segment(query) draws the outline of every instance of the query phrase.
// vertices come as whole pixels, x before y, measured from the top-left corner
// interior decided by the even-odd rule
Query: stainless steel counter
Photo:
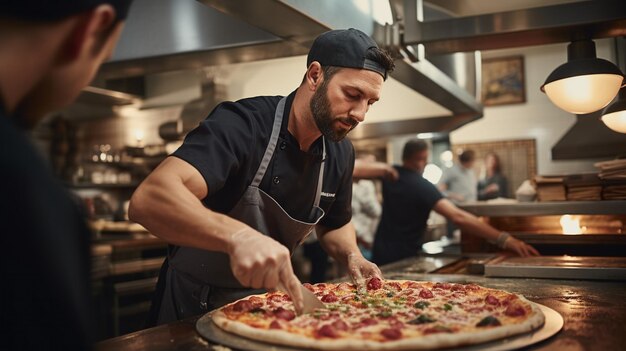
[[[521,216],[539,216],[569,214],[573,215],[578,214],[601,215],[619,215],[626,214],[626,201],[566,201],[562,202],[529,202],[507,203],[500,203],[478,202],[461,205],[460,207],[473,214],[479,216],[487,216],[491,217],[504,216],[518,217]]]
[[[489,278],[481,276],[465,275],[426,274],[422,273],[447,262],[450,256],[441,261],[435,259],[424,259],[406,260],[383,268],[386,277],[392,279],[430,280],[461,283],[472,282],[489,287],[506,290],[522,294],[530,300],[552,308],[563,316],[565,323],[561,331],[549,339],[525,349],[531,350],[562,350],[566,351],[595,350],[620,350],[626,345],[626,334],[623,329],[626,324],[626,306],[623,302],[626,295],[626,282],[538,279],[500,278]],[[195,322],[200,316],[103,341],[96,345],[96,350],[102,351],[123,350],[146,350],[150,351],[173,350],[212,350],[213,345],[202,338],[195,332]]]

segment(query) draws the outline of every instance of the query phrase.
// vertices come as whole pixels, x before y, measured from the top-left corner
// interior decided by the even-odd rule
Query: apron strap
[[[284,109],[286,101],[286,97],[283,97],[279,102],[276,108],[272,132],[262,160],[250,185],[253,187],[259,187],[262,180],[269,165],[277,144],[284,115]],[[322,137],[323,150],[322,155],[322,161],[319,172],[318,181],[314,203],[314,208],[319,206],[324,175],[324,168],[326,156],[326,145],[325,138]]]
[[[283,118],[285,102],[286,102],[286,97],[283,97],[279,102],[275,112],[274,122],[270,140],[267,146],[263,157],[260,165],[250,186],[257,187],[259,186],[263,178],[268,167],[277,144],[278,139]]]
[[[326,157],[326,146],[325,139],[326,138],[322,137],[323,150],[321,163],[318,177],[318,181],[315,199],[314,203],[314,207],[319,207],[320,197],[321,197],[322,187],[324,176],[324,172]]]

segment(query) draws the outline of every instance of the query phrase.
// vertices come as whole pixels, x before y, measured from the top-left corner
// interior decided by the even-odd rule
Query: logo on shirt
[[[324,192],[322,190],[321,195],[322,196],[330,198],[334,198],[336,194],[334,193],[332,193]]]

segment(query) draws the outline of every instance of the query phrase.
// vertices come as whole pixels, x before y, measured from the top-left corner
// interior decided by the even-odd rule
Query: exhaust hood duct
[[[102,66],[98,74],[98,79],[107,79],[151,74],[178,70],[197,69],[208,66],[230,63],[247,62],[306,54],[307,50],[303,47],[254,27],[245,22],[222,13],[192,0],[134,0],[118,44],[112,58]],[[275,20],[278,17],[268,16]]]
[[[387,46],[385,28],[375,22],[370,9],[370,14],[360,6],[364,2],[350,1],[316,0],[315,2],[298,0],[259,0],[252,2],[244,0],[197,0],[203,3],[244,21],[276,36],[300,45],[307,51],[314,39],[320,34],[333,28],[344,28],[351,27],[358,28],[371,35],[381,46]],[[452,116],[430,116],[417,118],[407,121],[372,123],[364,124],[349,134],[351,139],[378,137],[396,134],[427,132],[448,132],[466,123],[482,116],[482,105],[469,93],[440,69],[423,56],[416,54],[413,59],[405,58],[396,59],[396,67],[390,76],[429,99],[451,111]],[[418,11],[421,11],[421,1],[392,1],[394,13],[402,12],[401,20],[407,19],[408,24],[413,17],[417,21]],[[259,13],[271,13],[271,16],[259,16]],[[410,48],[406,48],[406,52],[415,51]],[[393,43],[401,46],[403,43]],[[459,65],[449,65],[455,67]]]
[[[599,158],[614,157],[617,155],[626,155],[626,134],[619,133],[611,130],[604,125],[599,119],[601,115],[601,110],[595,113],[584,115],[576,115],[577,121],[552,148],[552,160],[559,160],[590,159]]]

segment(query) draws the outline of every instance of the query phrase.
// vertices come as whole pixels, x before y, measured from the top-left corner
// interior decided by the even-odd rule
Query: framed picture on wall
[[[523,103],[526,101],[524,74],[524,61],[523,56],[512,56],[508,57],[482,59],[482,101],[485,106],[501,105]]]

